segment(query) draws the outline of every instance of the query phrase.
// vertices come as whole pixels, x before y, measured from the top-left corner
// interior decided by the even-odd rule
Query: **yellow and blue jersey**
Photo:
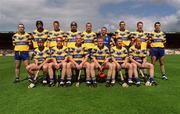
[[[43,39],[45,42],[45,44],[43,45],[47,46],[47,43],[46,42],[48,38],[48,30],[45,29],[41,32],[40,33],[37,29],[32,32],[33,39],[32,37],[33,47],[36,48],[38,47],[37,42],[39,39]]]
[[[115,46],[114,45],[111,49],[110,53],[111,57],[115,59],[117,62],[124,62],[126,58],[127,56],[128,58],[128,53],[127,49],[123,47],[120,49]]]
[[[41,52],[38,48],[35,49],[33,55],[34,55],[34,59],[39,61],[38,62],[40,65],[44,60],[52,58],[51,57],[49,48],[45,47]]]
[[[160,31],[162,32],[156,32],[154,31],[150,33],[150,37],[149,42],[150,40],[150,46],[153,48],[164,48],[164,44],[166,41],[165,35],[164,32]]]
[[[55,47],[51,48],[51,57],[57,59],[55,60],[59,63],[63,61],[64,59],[65,61],[66,56],[67,58],[68,52],[68,48],[64,46],[60,49],[59,48],[58,49],[56,45]]]
[[[95,46],[92,50],[91,57],[96,59],[98,62],[103,63],[106,59],[107,58],[109,57],[109,49],[105,46],[101,49],[100,50],[98,46]]]
[[[131,41],[130,37],[129,37],[131,33],[130,32],[130,31],[126,29],[125,31],[120,31],[119,29],[114,32],[115,36],[115,39],[120,37],[121,39],[122,37],[123,42],[123,46],[129,46]]]
[[[137,49],[134,45],[130,47],[129,52],[129,57],[140,63],[142,63],[144,58],[148,57],[147,56],[147,50],[141,47],[141,49]]]
[[[69,56],[71,56],[75,62],[80,63],[83,61],[84,57],[88,56],[88,52],[85,50],[87,50],[85,46],[83,44],[79,47],[78,47],[74,45],[73,46],[69,48]]]
[[[84,46],[88,48],[88,49],[92,49],[95,45],[94,42],[95,44],[96,34],[95,32],[88,33],[85,31],[83,32],[82,32],[81,36],[82,36],[84,44]]]
[[[78,32],[73,32],[69,31],[66,33],[66,37],[67,47],[73,47],[71,46],[75,45],[76,34],[77,36],[78,34],[81,35],[81,32],[77,31]]]
[[[60,31],[56,31],[52,30],[54,31],[50,31],[48,36],[50,37],[48,37],[49,47],[52,47],[56,46],[56,39],[57,37],[61,37],[64,39],[62,40],[66,40],[64,38],[65,32],[61,30]]]
[[[142,32],[137,31],[132,33],[133,39],[134,40],[137,38],[141,38],[142,44],[141,42],[141,46],[143,49],[147,49],[148,35],[148,33],[142,31]]]
[[[29,45],[31,41],[31,35],[26,32],[23,34],[15,33],[12,38],[13,41],[14,51],[29,51]]]

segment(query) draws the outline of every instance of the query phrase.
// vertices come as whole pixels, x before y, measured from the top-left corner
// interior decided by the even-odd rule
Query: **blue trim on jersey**
[[[15,44],[16,46],[21,45],[29,45],[29,42],[16,42]]]

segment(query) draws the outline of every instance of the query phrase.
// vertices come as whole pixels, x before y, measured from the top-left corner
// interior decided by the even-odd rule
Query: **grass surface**
[[[31,89],[26,88],[28,85],[27,80],[22,81],[16,84],[12,83],[14,79],[14,62],[13,57],[0,57],[0,114],[8,114],[12,113],[21,114],[34,114],[38,113],[63,114],[116,114],[180,114],[180,101],[179,103],[180,96],[180,65],[179,67],[180,60],[180,56],[171,55],[166,57],[166,69],[169,80],[165,81],[161,80],[161,76],[159,72],[159,67],[157,63],[156,68],[155,78],[159,85],[155,87],[146,87],[143,85],[139,87],[133,86],[126,88],[122,88],[118,83],[114,87],[106,88],[104,82],[103,84],[99,84],[97,88],[92,88],[86,87],[84,83],[77,89],[74,84],[72,87],[65,88],[59,87],[44,87],[40,85],[35,88]],[[24,69],[21,72],[21,79],[25,79],[27,75]]]

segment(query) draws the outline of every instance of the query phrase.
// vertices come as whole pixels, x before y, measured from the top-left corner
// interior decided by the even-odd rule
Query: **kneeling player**
[[[79,72],[80,74],[80,71],[83,68],[87,69],[86,70],[86,81],[87,79],[86,83],[89,84],[90,84],[90,80],[89,82],[90,76],[90,66],[89,62],[87,62],[89,54],[87,53],[85,48],[82,43],[82,40],[81,35],[77,35],[76,38],[76,42],[74,46],[71,46],[73,47],[69,49],[70,51],[69,50],[70,55],[69,59],[70,61],[71,62],[67,63],[67,80],[66,84],[69,85],[71,85],[72,69],[74,69],[79,70]]]
[[[117,38],[116,41],[116,46],[112,47],[111,50],[111,55],[112,59],[113,63],[112,61],[113,67],[113,76],[112,76],[114,80],[111,82],[112,84],[112,82],[115,83],[115,76],[116,70],[118,71],[122,69],[123,68],[127,68],[128,70],[128,74],[129,78],[128,79],[128,83],[130,84],[134,83],[132,81],[132,75],[133,71],[132,66],[129,62],[128,64],[128,52],[126,48],[124,47],[123,46],[123,40],[121,38]]]
[[[141,69],[149,69],[150,76],[149,81],[151,84],[156,84],[154,80],[154,65],[150,63],[147,62],[147,56],[146,58],[147,53],[146,55],[146,50],[142,49],[141,46],[141,38],[137,38],[134,46],[130,47],[130,52],[129,50],[130,54],[130,59],[132,63],[133,67],[137,69],[137,67]],[[137,76],[138,76],[138,74],[137,70],[134,70],[134,75]]]
[[[34,79],[35,74],[36,71],[43,70],[43,75],[47,77],[48,73],[48,64],[50,61],[50,52],[48,48],[44,47],[44,41],[41,39],[39,39],[37,43],[38,43],[38,49],[37,47],[34,51],[34,63],[31,64],[26,67],[27,72],[28,70],[29,77],[30,75],[32,79]],[[47,80],[44,79],[43,82],[46,83],[47,83]],[[34,81],[36,80],[34,80],[32,80]]]
[[[113,81],[111,79],[112,75],[112,65],[109,61],[109,50],[104,44],[104,39],[102,37],[98,37],[100,38],[97,38],[97,43],[98,43],[96,47],[92,50],[92,58],[93,62],[91,64],[91,72],[92,82],[94,86],[97,86],[95,75],[95,69],[99,69],[99,71],[103,71],[103,69],[108,69],[107,79],[106,84],[107,87],[109,87],[111,82],[112,81],[113,84]]]
[[[60,84],[62,87],[64,84],[64,80],[66,71],[67,61],[67,54],[68,50],[67,47],[63,46],[63,39],[59,37],[56,39],[57,45],[58,46],[56,46],[52,48],[51,47],[51,52],[52,60],[53,62],[49,64],[48,70],[50,78],[50,86],[54,86],[54,70],[58,70],[58,69],[62,68],[61,73],[61,77],[60,81],[58,78],[58,85]]]

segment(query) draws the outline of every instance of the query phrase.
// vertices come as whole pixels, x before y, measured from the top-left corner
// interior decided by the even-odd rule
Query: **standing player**
[[[78,31],[77,28],[77,24],[74,20],[73,23],[72,21],[70,27],[71,25],[71,31],[69,31],[66,33],[67,37],[66,39],[67,45],[68,48],[74,46],[75,44],[76,35],[80,35],[82,33]]]
[[[98,39],[97,37],[97,43],[98,43],[96,47],[94,48],[93,48],[91,57],[92,57],[93,62],[91,64],[91,70],[92,84],[95,86],[97,86],[95,74],[95,70],[98,69],[99,71],[103,71],[104,69],[108,69],[108,71],[106,85],[108,88],[110,85],[112,74],[112,65],[109,61],[110,57],[109,56],[109,50],[104,44],[104,39],[103,37],[99,37]]]
[[[119,24],[119,29],[114,32],[115,37],[114,35],[113,39],[115,40],[117,38],[122,38],[123,42],[123,46],[128,50],[130,46],[131,40],[131,32],[130,34],[129,30],[126,29],[126,25],[124,21],[121,21]]]
[[[56,39],[57,37],[64,38],[64,34],[65,35],[64,33],[65,32],[60,29],[60,25],[59,21],[54,21],[53,24],[53,28],[55,29],[49,32],[48,43],[48,47],[52,48],[52,47],[56,46]],[[67,44],[62,44],[65,45]],[[64,40],[66,39],[62,39]]]
[[[131,64],[129,63],[128,62],[128,52],[126,48],[124,47],[123,46],[123,42],[122,38],[118,38],[115,40],[116,46],[112,47],[111,50],[111,56],[113,63],[112,61],[113,67],[113,68],[112,82],[110,83],[114,84],[115,83],[115,79],[116,71],[118,71],[124,68],[127,68],[128,70],[128,83],[131,84],[133,83],[132,80],[133,69]]]
[[[130,31],[126,29],[126,25],[124,21],[120,21],[119,25],[119,29],[115,31],[114,35],[115,35],[113,38],[113,42],[114,42],[116,38],[121,38],[123,41],[123,48],[124,46],[127,50],[128,52],[130,45],[131,47],[131,43],[132,37],[131,39],[132,36],[130,32],[128,32]],[[128,72],[126,68],[125,72],[126,78],[128,76]],[[115,43],[114,44],[115,46]]]
[[[133,39],[132,38],[133,42],[136,41],[137,38],[141,38],[142,39],[142,43],[141,44],[143,49],[146,50],[147,50],[148,34],[149,33],[144,32],[143,27],[143,22],[139,21],[138,23],[137,21],[137,30],[136,31],[132,33]]]
[[[155,63],[159,58],[160,66],[160,70],[162,75],[162,79],[165,80],[167,80],[168,79],[165,72],[164,63],[164,58],[165,54],[164,45],[166,42],[166,40],[164,32],[161,31],[161,26],[160,22],[155,22],[154,26],[155,30],[154,31],[150,33],[150,44],[151,50],[150,48],[151,62],[154,66],[155,64]]]
[[[84,50],[86,50],[82,43],[82,39],[81,35],[76,35],[76,41],[75,45],[70,48],[70,55],[69,59],[70,61],[71,62],[67,63],[67,80],[66,84],[69,85],[71,85],[72,69],[79,70],[83,69],[84,67],[86,70],[86,81],[87,85],[90,85],[90,64],[91,63],[87,62],[89,54]]]
[[[134,75],[137,76],[138,76],[137,67],[141,69],[149,69],[149,75],[150,73],[149,82],[152,84],[156,84],[154,80],[154,65],[150,63],[147,62],[147,50],[142,47],[142,40],[141,38],[137,38],[134,45],[130,47],[129,51],[130,59],[132,63],[130,64],[132,64],[134,69],[133,72],[134,70]]]
[[[112,38],[111,37],[108,33],[108,31],[106,27],[102,27],[100,33],[98,37],[102,37],[104,40],[104,44],[107,48],[108,47],[109,50],[112,44]],[[96,38],[96,40],[97,40],[97,39]]]
[[[47,46],[48,32],[48,30],[44,29],[43,24],[43,22],[39,20],[37,22],[36,20],[36,25],[37,29],[32,32],[33,39],[32,37],[33,47],[34,49],[38,47],[37,42],[39,39],[43,39],[45,43],[44,45]]]
[[[95,43],[96,33],[92,31],[92,24],[88,22],[87,24],[86,22],[86,31],[82,32],[82,36],[84,44],[85,47],[89,50],[91,50],[95,45]]]
[[[20,23],[19,25],[18,23],[18,31],[14,34],[12,38],[13,42],[14,49],[15,53],[14,57],[15,59],[15,71],[16,77],[14,83],[15,81],[15,83],[20,81],[20,68],[21,62],[22,60],[25,66],[26,67],[29,63],[29,47],[31,42],[30,41],[31,36],[26,32],[25,33],[25,28],[24,24]]]
[[[50,50],[46,47],[44,45],[44,41],[43,39],[39,39],[37,40],[38,48],[37,47],[34,51],[34,63],[31,64],[26,67],[26,71],[27,70],[29,75],[34,79],[35,73],[36,71],[43,70],[43,74],[45,77],[43,81],[43,83],[47,83],[47,80],[45,79],[48,75],[48,64],[51,60],[50,55]]]
[[[67,64],[67,60],[68,48],[64,46],[63,47],[63,42],[64,42],[63,38],[58,37],[57,39],[56,37],[56,41],[57,45],[55,47],[51,48],[51,54],[52,60],[53,62],[49,64],[48,69],[49,74],[50,78],[50,86],[54,85],[54,78],[53,80],[54,73],[54,69],[57,70],[61,68],[62,69],[61,72],[61,77],[60,82],[58,79],[58,85],[60,84],[62,87],[65,83],[64,82],[65,75],[67,68],[66,70]]]
[[[132,38],[133,36],[132,43],[134,44],[137,38],[141,38],[142,40],[142,41],[141,45],[142,49],[147,51],[147,47],[148,37],[148,33],[144,32],[143,27],[143,22],[139,21],[138,23],[137,21],[137,30],[136,31],[132,33]],[[147,69],[145,69],[143,70],[146,77],[147,77]]]

